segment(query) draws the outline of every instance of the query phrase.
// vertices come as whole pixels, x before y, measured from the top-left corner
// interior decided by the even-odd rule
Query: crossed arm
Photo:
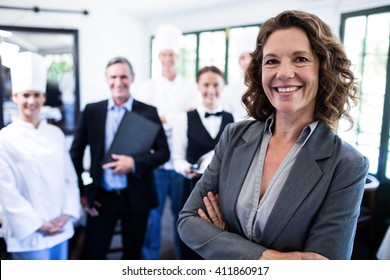
[[[217,193],[215,196],[213,192],[208,192],[207,195],[203,198],[203,202],[206,208],[206,213],[200,207],[198,210],[198,215],[203,219],[213,224],[223,230],[228,231],[225,223],[222,217],[219,205],[219,197]],[[327,258],[319,254],[312,252],[301,252],[297,251],[291,252],[282,252],[275,250],[270,249],[266,249],[259,258],[259,260],[327,260]]]

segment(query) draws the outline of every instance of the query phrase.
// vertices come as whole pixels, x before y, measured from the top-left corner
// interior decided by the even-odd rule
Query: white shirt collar
[[[124,103],[121,107],[126,109],[128,111],[132,111],[133,104],[134,100],[134,98],[130,95],[129,99]],[[115,103],[112,97],[112,96],[108,99],[108,103],[107,108],[108,110],[112,110],[113,108],[118,107]]]
[[[37,128],[35,128],[33,124],[31,123],[20,119],[20,118],[16,116],[12,118],[12,122],[16,124],[15,125],[21,126],[28,129],[35,129],[39,129],[46,126],[47,125],[47,121],[44,119],[40,119],[40,121]]]
[[[196,108],[196,109],[201,116],[204,116],[206,112],[211,113],[222,112],[222,110],[223,110],[221,106],[219,106],[213,110],[210,110],[201,104]]]

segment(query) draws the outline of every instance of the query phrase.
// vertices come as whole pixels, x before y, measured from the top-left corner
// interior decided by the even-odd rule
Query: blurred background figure
[[[105,71],[105,79],[111,94],[108,99],[87,104],[80,119],[71,148],[70,152],[79,180],[79,186],[81,193],[81,202],[87,216],[82,256],[83,259],[107,259],[116,226],[120,223],[122,259],[141,259],[143,245],[150,210],[158,205],[158,202],[153,175],[153,169],[167,161],[169,157],[169,147],[156,108],[140,102],[132,97],[131,88],[135,75],[132,65],[125,57],[113,57],[107,64]],[[130,111],[133,116],[138,115],[136,122],[153,122],[158,129],[155,136],[146,134],[146,138],[154,138],[149,148],[126,153],[110,154],[111,158],[105,163],[105,156],[110,153],[110,148],[121,131],[128,131],[132,123],[126,117]],[[87,186],[82,177],[84,170],[84,156],[89,145],[89,159],[90,173],[92,180]],[[125,134],[128,146],[135,146],[135,134],[131,134],[128,138]]]
[[[201,157],[213,151],[226,125],[234,121],[232,114],[224,111],[220,105],[220,99],[221,93],[225,85],[225,77],[223,72],[218,68],[214,66],[207,66],[198,71],[196,79],[199,91],[202,98],[202,103],[194,110],[180,115],[173,131],[173,154],[175,170],[185,177],[183,187],[183,195],[181,209],[194,187],[201,177],[203,170],[199,170],[196,164]],[[181,241],[181,259],[199,259],[201,258]]]
[[[137,95],[138,99],[157,108],[162,124],[163,124],[171,152],[173,150],[172,141],[172,128],[178,114],[192,110],[199,104],[200,98],[195,83],[184,78],[176,72],[176,63],[178,59],[182,34],[178,28],[172,25],[164,24],[157,28],[155,36],[159,53],[159,58],[162,68],[161,76],[155,79],[151,79],[142,84]],[[172,156],[169,161],[154,171],[154,173],[159,201],[159,206],[150,212],[149,227],[145,240],[143,250],[143,257],[146,259],[160,259],[161,237],[161,220],[165,203],[168,196],[171,200],[171,209],[174,220],[175,248],[176,259],[180,256],[179,247],[180,241],[176,229],[176,222],[178,218],[178,214],[181,209],[183,177],[174,170]]]
[[[63,260],[68,258],[68,241],[74,234],[73,224],[80,216],[80,206],[79,193],[76,174],[68,152],[64,135],[60,129],[40,119],[39,113],[46,99],[46,91],[47,72],[43,56],[29,52],[18,53],[11,70],[12,88],[12,99],[18,106],[18,116],[13,119],[12,123],[0,131],[0,201],[2,208],[4,235],[8,252],[12,252],[12,258],[22,260],[47,260],[52,259]]]
[[[383,238],[379,247],[376,255],[378,260],[390,260],[390,226],[389,226]]]
[[[75,80],[73,71],[69,71],[64,73],[60,76],[58,85],[61,92],[62,100],[64,108],[64,119],[65,117],[64,123],[65,129],[69,131],[73,131],[75,127],[75,104],[74,106],[75,98]]]
[[[238,58],[238,62],[242,71],[242,75],[239,80],[231,81],[225,88],[221,98],[221,103],[224,110],[231,112],[234,116],[236,121],[241,120],[248,118],[248,115],[244,106],[241,99],[243,94],[246,92],[247,87],[244,83],[244,79],[245,73],[251,61],[250,53],[254,51],[256,47],[256,38],[258,33],[258,29],[252,29],[248,28],[243,30],[243,32],[239,34],[237,42],[236,47]]]

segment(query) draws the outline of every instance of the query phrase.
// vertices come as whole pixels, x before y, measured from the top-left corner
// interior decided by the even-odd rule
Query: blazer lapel
[[[242,231],[239,225],[239,222],[236,215],[234,214],[237,201],[239,194],[248,171],[258,147],[261,140],[264,127],[264,123],[257,122],[249,128],[245,134],[243,134],[241,141],[234,150],[232,156],[229,158],[234,159],[235,162],[230,165],[226,182],[229,186],[231,187],[227,188],[226,197],[228,197],[224,206],[227,210],[226,213],[232,213],[231,217],[235,220],[233,224],[236,226],[236,230],[240,232]]]
[[[96,131],[96,139],[102,139],[100,140],[102,141],[98,140],[98,145],[99,145],[98,149],[99,153],[98,160],[102,160],[104,156],[105,146],[105,130],[106,124],[107,112],[108,100],[101,102],[100,106],[96,109],[96,114],[94,114],[94,120],[93,120],[96,125],[95,127]]]
[[[333,148],[332,138],[326,136],[329,132],[323,124],[319,123],[316,129],[300,152],[291,170],[290,174],[285,183],[271,213],[264,229],[263,242],[264,246],[269,246],[277,237],[294,214],[296,210],[302,203],[323,175],[323,173],[316,161],[331,156]]]
[[[137,112],[139,112],[141,108],[140,107],[141,103],[134,99],[133,100],[132,111],[135,112],[139,113]]]

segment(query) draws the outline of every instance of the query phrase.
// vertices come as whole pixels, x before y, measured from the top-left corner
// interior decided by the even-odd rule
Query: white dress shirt
[[[19,120],[15,120],[0,131],[0,202],[2,209],[2,219],[4,231],[4,238],[9,252],[20,252],[40,250],[50,248],[70,238],[74,234],[73,222],[79,218],[81,212],[77,176],[67,148],[64,135],[59,128],[41,121],[37,129],[32,124]],[[63,228],[63,232],[52,236],[47,236],[38,231],[45,221],[49,221],[63,214],[71,216]]]
[[[115,137],[118,128],[124,116],[126,111],[132,111],[132,107],[134,100],[131,96],[121,107],[116,106],[114,101],[111,96],[108,100],[107,113],[105,131],[105,153],[107,153]],[[103,179],[102,186],[105,190],[109,191],[116,190],[120,190],[126,188],[128,183],[127,180],[127,175],[121,175],[113,173],[113,168],[108,168],[103,170]]]
[[[188,139],[187,135],[188,127],[188,119],[186,113],[182,113],[178,118],[173,130],[173,147],[172,156],[174,161],[174,165],[175,171],[179,173],[188,178],[185,170],[192,165],[186,160],[186,153],[188,145]],[[199,105],[196,109],[199,115],[203,125],[206,129],[211,137],[211,138],[215,139],[217,137],[222,121],[222,116],[209,116],[208,118],[204,117],[206,112],[210,113],[221,112],[223,107],[219,107],[214,110],[209,110],[202,105]]]
[[[158,111],[159,116],[164,116],[167,122],[163,124],[170,150],[173,151],[172,134],[172,129],[179,114],[195,109],[201,101],[201,95],[197,89],[196,83],[177,75],[173,81],[170,81],[164,77],[160,77],[155,79],[151,79],[142,84],[136,94],[136,99],[143,102],[156,107]],[[171,156],[169,161],[164,164],[164,168],[168,170],[173,169],[173,161]]]

